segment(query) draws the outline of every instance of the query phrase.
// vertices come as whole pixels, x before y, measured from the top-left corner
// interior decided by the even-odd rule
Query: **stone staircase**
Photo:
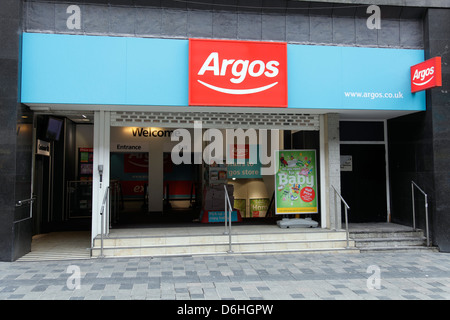
[[[152,229],[149,229],[149,234],[132,235],[111,233],[108,237],[104,238],[103,253],[104,257],[127,257],[150,256],[190,255],[203,254],[226,254],[229,250],[229,236],[223,234],[222,228],[214,233],[199,232],[199,234],[179,234],[167,232],[164,236],[151,234]],[[346,231],[335,231],[320,229],[300,229],[296,231],[281,229],[276,226],[271,226],[271,231],[246,227],[233,232],[232,239],[232,253],[247,253],[302,252],[360,252],[355,247],[354,241],[349,241],[350,248],[346,248]],[[100,257],[100,240],[98,236],[94,241],[94,246],[92,250],[92,257]]]
[[[426,247],[426,238],[422,230],[413,230],[412,228],[393,224],[381,224],[377,227],[371,228],[366,227],[364,228],[359,228],[354,226],[350,228],[350,238],[355,241],[355,245],[361,252],[376,251],[386,251],[427,250],[437,251],[437,247]],[[390,226],[388,228],[382,226]]]

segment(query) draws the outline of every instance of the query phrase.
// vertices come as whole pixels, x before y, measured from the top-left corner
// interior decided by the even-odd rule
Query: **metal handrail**
[[[102,258],[104,257],[103,253],[103,249],[104,245],[103,246],[104,236],[104,217],[103,213],[104,213],[105,206],[109,197],[109,189],[110,187],[108,186],[105,191],[100,212],[101,220],[101,247],[100,256],[98,257]],[[109,211],[109,207],[108,205],[108,209]]]
[[[412,199],[413,219],[413,230],[416,231],[415,214],[414,187],[418,189],[424,196],[425,200],[425,211],[426,231],[426,236],[427,246],[430,246],[429,234],[428,215],[428,195],[413,181],[411,181]]]
[[[34,204],[33,203],[36,199],[36,197],[34,196],[31,198],[22,200],[18,200],[15,205],[17,207],[21,207],[25,204],[29,204],[30,206],[30,207]],[[31,208],[30,209],[28,217],[22,218],[24,219],[15,220],[14,223],[19,223],[21,222],[32,218],[32,212]]]
[[[335,194],[337,194],[343,203],[345,207],[345,214],[346,238],[346,245],[347,243],[346,249],[348,249],[350,248],[349,243],[349,237],[348,218],[348,211],[350,208],[346,201],[344,199],[336,189],[334,186],[330,186],[334,189]]]
[[[18,200],[15,205],[17,207],[19,207],[27,203],[32,203],[37,199],[34,197],[31,198],[22,200]]]
[[[228,234],[229,236],[229,248],[228,253],[233,253],[232,249],[231,230],[232,212],[233,208],[231,205],[226,185],[224,185],[225,193],[225,209],[224,214],[225,226],[225,230],[224,234]],[[227,219],[228,221],[228,231],[227,228]],[[230,210],[228,212],[228,205]]]

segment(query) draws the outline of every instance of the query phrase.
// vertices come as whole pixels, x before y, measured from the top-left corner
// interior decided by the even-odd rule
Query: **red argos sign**
[[[435,87],[442,86],[441,63],[441,57],[436,57],[418,64],[411,67],[411,92],[415,92]]]
[[[287,43],[220,40],[189,39],[189,105],[202,106],[287,107]]]

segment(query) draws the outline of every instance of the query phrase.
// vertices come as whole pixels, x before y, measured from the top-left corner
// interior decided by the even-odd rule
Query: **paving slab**
[[[407,300],[450,300],[450,254],[435,252],[408,252],[382,253],[372,252],[358,254],[332,253],[244,255],[240,254],[175,257],[115,258],[32,262],[28,261],[0,262],[0,300],[185,300],[222,300],[226,301],[255,300]]]

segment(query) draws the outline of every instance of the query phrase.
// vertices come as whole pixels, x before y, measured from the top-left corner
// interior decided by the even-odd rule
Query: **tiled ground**
[[[182,257],[98,259],[30,262],[0,262],[0,299],[27,299],[90,300],[169,299],[192,300],[245,300],[342,299],[450,299],[450,254],[431,252],[391,252],[393,253],[329,254],[290,254],[191,256]]]

